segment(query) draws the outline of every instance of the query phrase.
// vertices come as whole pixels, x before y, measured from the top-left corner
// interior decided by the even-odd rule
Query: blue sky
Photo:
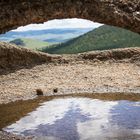
[[[67,28],[93,28],[93,29],[98,27],[102,25],[103,24],[101,24],[87,20],[74,18],[72,19],[64,19],[58,20],[58,19],[47,21],[49,22],[45,22],[42,24],[32,24],[25,26],[20,27],[15,30],[12,31],[21,31],[36,30],[50,29]]]

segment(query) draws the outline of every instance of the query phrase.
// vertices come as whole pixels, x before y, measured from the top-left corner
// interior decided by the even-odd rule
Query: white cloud
[[[5,131],[21,135],[26,133],[27,132],[31,133],[29,135],[42,136],[44,140],[45,139],[57,140],[59,139],[59,135],[63,135],[64,129],[62,129],[60,133],[60,129],[56,129],[59,128],[63,128],[61,127],[67,128],[67,132],[70,134],[66,136],[72,136],[77,133],[79,137],[80,140],[105,140],[117,138],[126,138],[126,136],[129,138],[135,136],[139,136],[140,134],[140,129],[135,126],[136,123],[132,122],[127,124],[127,120],[123,120],[127,118],[125,118],[121,119],[123,115],[122,110],[119,109],[122,108],[122,103],[125,107],[124,111],[125,110],[126,110],[128,106],[132,106],[134,105],[130,102],[131,103],[126,102],[126,100],[124,105],[124,101],[120,103],[120,101],[102,101],[97,99],[87,98],[82,98],[78,97],[80,98],[71,98],[55,99],[44,103],[34,111],[25,116],[15,123],[3,129],[5,130]],[[131,112],[128,109],[126,116],[129,116]],[[52,130],[52,136],[46,131],[50,129],[51,132]],[[131,116],[130,120],[133,119],[134,116]],[[113,111],[116,110],[115,106],[116,106],[118,110],[117,111]],[[84,116],[88,118],[84,120]],[[132,124],[131,128],[128,124]],[[138,117],[135,117],[137,122]],[[125,123],[120,123],[123,121]],[[49,135],[49,138],[46,136]],[[53,136],[57,136],[58,137],[53,137]],[[46,132],[45,134],[42,132]],[[74,129],[77,128],[77,130]],[[43,127],[40,126],[45,126]]]
[[[65,99],[56,99],[46,102],[42,104],[44,106],[41,106],[34,111],[29,114],[21,119],[15,123],[5,128],[4,130],[8,132],[13,132],[20,135],[25,131],[27,130],[31,130],[33,131],[37,129],[39,127],[37,126],[46,125],[51,125],[55,124],[56,121],[62,119],[69,110],[73,107],[73,110],[78,108],[79,109],[80,109],[81,114],[85,116],[88,114],[88,117],[92,118],[91,119],[91,120],[84,122],[76,122],[77,124],[78,131],[80,135],[84,134],[86,136],[83,132],[86,130],[90,130],[92,131],[88,131],[92,133],[94,132],[91,130],[95,130],[95,125],[97,130],[96,131],[100,134],[102,134],[102,126],[106,124],[109,120],[108,121],[110,114],[111,116],[110,111],[114,106],[118,104],[118,102],[110,102],[112,101],[104,102],[99,100],[95,100],[88,98],[69,98]],[[90,125],[88,124],[90,121]],[[88,128],[93,128],[91,129]]]
[[[20,27],[15,30],[12,31],[22,31],[35,30],[50,29],[66,28],[96,28],[102,25],[103,24],[96,23],[88,20],[82,19],[72,18],[74,19],[61,19],[61,20],[59,19],[51,20],[42,24],[32,24],[25,26]]]

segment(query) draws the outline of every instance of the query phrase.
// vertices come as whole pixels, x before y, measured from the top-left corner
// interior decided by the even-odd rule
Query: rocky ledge
[[[88,19],[92,21],[98,22],[110,25],[112,25],[125,28],[135,32],[140,33],[140,1],[138,0],[27,0],[1,0],[0,3],[0,33],[3,33],[7,31],[18,27],[21,26],[33,23],[42,23],[49,20],[53,19],[72,18],[79,18]]]
[[[0,72],[1,70],[0,79],[0,103],[5,103],[17,100],[33,98],[37,96],[36,90],[41,88],[41,93],[47,96],[54,95],[60,95],[80,93],[121,93],[130,93],[128,94],[136,93],[140,93],[140,75],[139,71],[140,67],[140,48],[131,48],[119,49],[103,51],[98,51],[90,52],[74,55],[64,55],[60,56],[41,53],[22,48],[19,48],[13,45],[5,43],[1,43],[0,46]]]
[[[16,45],[7,43],[5,42],[0,42],[0,74],[4,73],[8,71],[12,71],[27,67],[27,68],[31,67],[30,68],[38,64],[47,63],[51,63],[49,62],[55,61],[55,60],[60,58],[61,57],[56,55],[54,56],[50,55],[46,53],[43,53],[29,50],[29,49],[17,47]]]

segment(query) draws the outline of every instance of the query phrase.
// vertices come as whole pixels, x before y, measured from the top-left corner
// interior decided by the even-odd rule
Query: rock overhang
[[[22,26],[33,23],[42,23],[49,20],[53,19],[72,18],[81,18],[86,19],[97,22],[120,27],[139,33],[140,33],[140,0],[0,0],[0,33],[4,33],[12,29],[14,29],[20,26]]]

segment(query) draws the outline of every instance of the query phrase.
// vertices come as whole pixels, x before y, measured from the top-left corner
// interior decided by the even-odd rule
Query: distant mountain
[[[38,40],[56,43],[64,42],[70,39],[77,37],[86,33],[92,30],[91,28],[82,29],[80,28],[75,28],[71,29],[72,28],[68,29],[55,29],[39,30],[34,30],[18,32],[14,31],[10,31],[5,34],[1,34],[0,37],[0,41],[4,41],[8,42],[18,38],[27,38],[36,39]]]
[[[124,29],[106,25],[103,25],[98,28],[94,29],[94,30],[87,33],[76,38],[70,40],[64,43],[61,43],[57,45],[54,45],[48,48],[44,48],[43,50],[44,52],[60,54],[69,54],[85,52],[89,51],[98,50],[105,50],[117,48],[134,47],[140,47],[140,35]]]
[[[46,47],[50,45],[51,44],[47,42],[34,39],[33,39],[19,38],[21,39],[16,39],[12,41],[10,41],[10,43],[15,44],[22,47],[27,48],[34,50],[41,50],[45,47]]]

